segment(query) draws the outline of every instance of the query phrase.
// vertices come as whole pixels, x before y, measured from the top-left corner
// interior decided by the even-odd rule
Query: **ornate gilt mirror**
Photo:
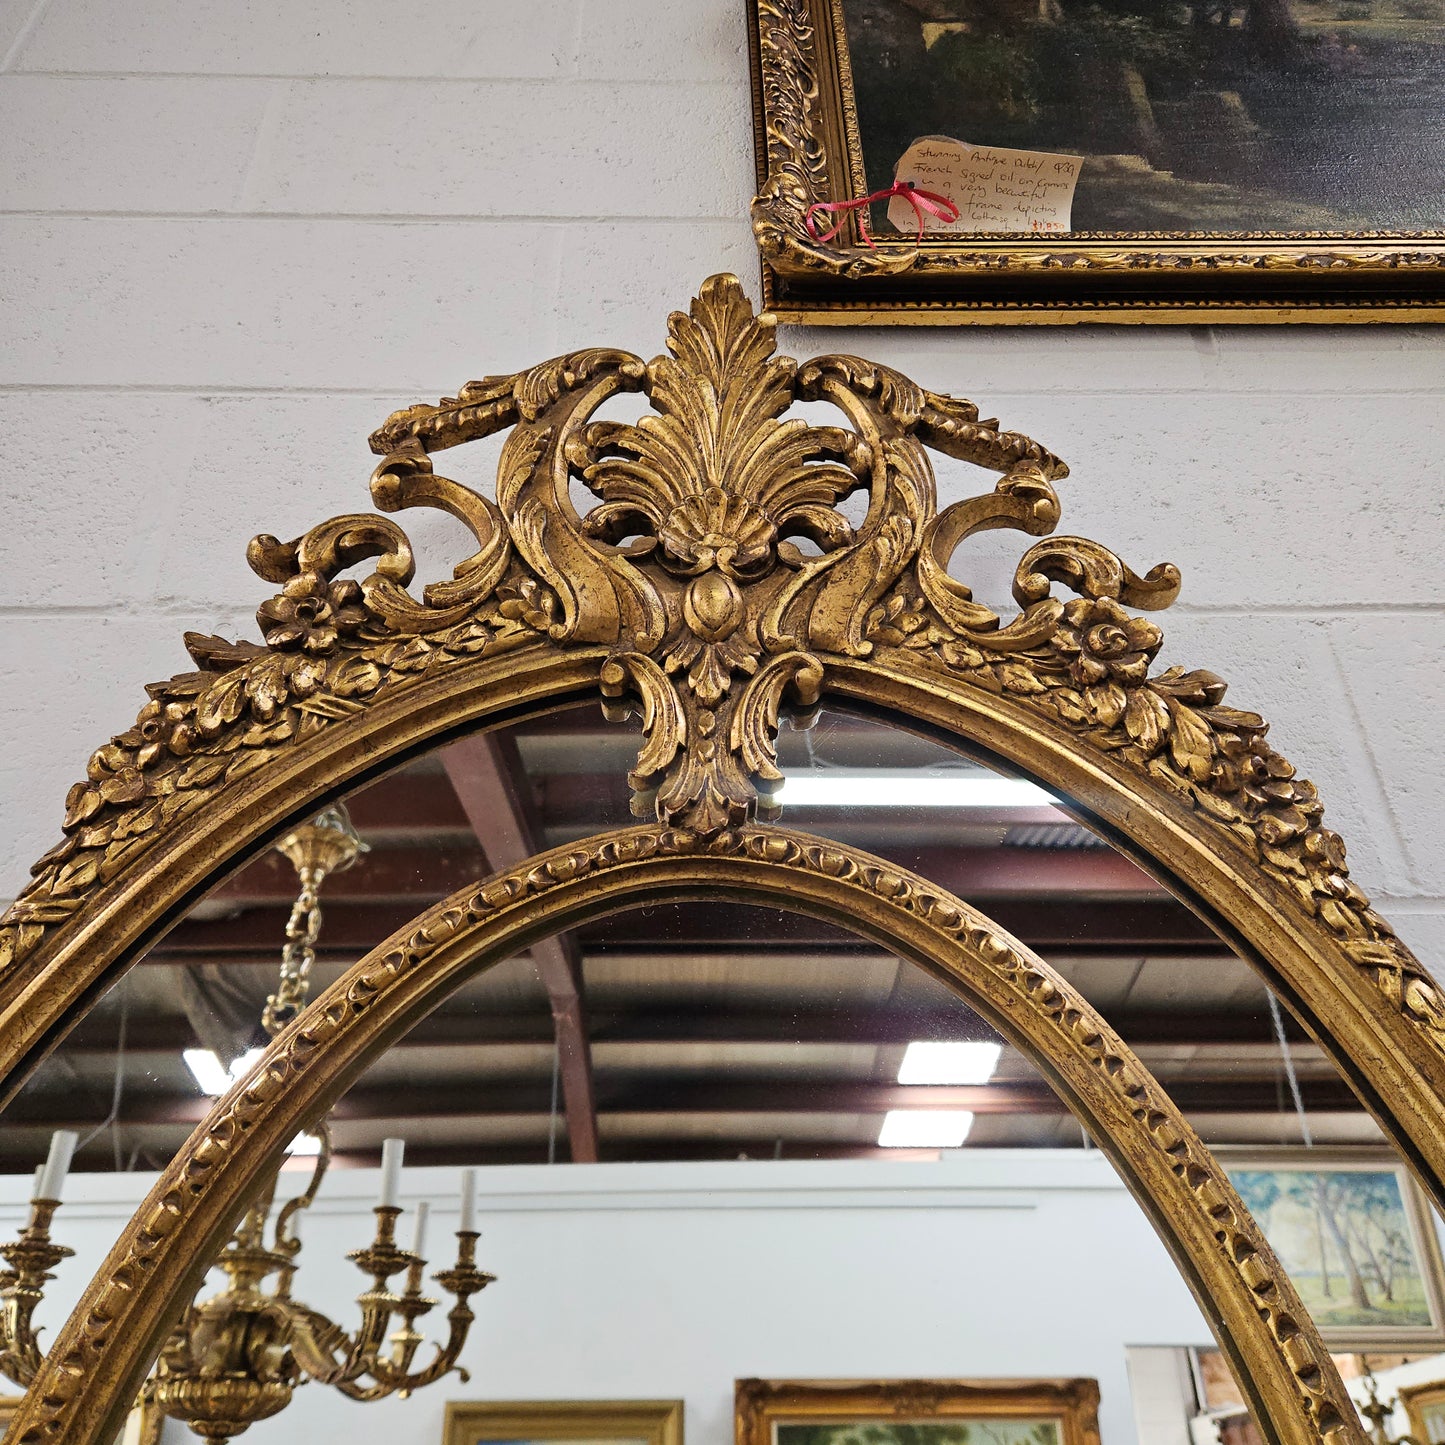
[[[1017,910],[1006,928],[950,826],[903,849],[863,845],[851,814],[810,802],[786,756],[929,787],[997,773],[1042,790],[1038,826],[1097,837],[1198,916],[1201,952],[1219,940],[1272,991],[1438,1204],[1445,1200],[1445,1009],[1433,981],[1354,886],[1316,796],[1211,673],[1155,665],[1163,634],[1147,614],[1173,602],[1181,580],[1167,563],[1138,575],[1097,541],[1055,535],[1064,464],[1044,447],[885,367],[844,355],[799,362],[775,354],[772,319],[754,315],[734,277],[720,276],[669,323],[668,354],[649,362],[619,350],[583,350],[394,414],[374,435],[373,501],[384,512],[437,507],[468,527],[476,547],[450,577],[414,594],[411,544],[387,516],[359,513],[326,520],[292,543],[257,537],[248,559],[277,593],[259,608],[262,643],[188,635],[195,670],[153,686],[134,727],[99,749],[67,800],[65,835],[0,925],[0,1045],[9,1097],[198,902],[320,810],[394,780],[447,770],[466,813],[508,817],[506,757],[568,747],[626,765],[627,822],[621,781],[558,842],[529,836],[521,810],[490,876],[449,878],[449,896],[381,937],[298,1011],[178,1148],[36,1371],[8,1440],[109,1445],[184,1303],[292,1142],[412,1033],[524,951],[553,960],[552,1008],[561,1042],[569,1003],[562,932],[615,927],[622,938],[750,916],[760,937],[845,935],[918,969],[932,1010],[952,1008],[1019,1061],[1019,1087],[1050,1088],[1130,1188],[1207,1315],[1261,1429],[1273,1443],[1359,1439],[1359,1426],[1316,1329],[1224,1171],[1164,1087],[1082,987],[1020,938],[1038,921]],[[967,539],[998,528],[1025,533],[1007,609],[985,605],[968,587]],[[433,453],[503,433],[494,499],[433,471]],[[940,510],[929,450],[997,479]]]

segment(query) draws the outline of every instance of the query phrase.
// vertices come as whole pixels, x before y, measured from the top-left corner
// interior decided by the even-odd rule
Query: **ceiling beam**
[[[878,1115],[897,1108],[969,1110],[981,1114],[1054,1116],[1066,1112],[1064,1104],[1046,1083],[1029,1081],[999,1082],[976,1086],[918,1086],[790,1076],[739,1081],[648,1074],[599,1078],[595,1102],[601,1114],[691,1115],[806,1114]],[[550,1113],[550,1089],[544,1081],[505,1081],[438,1087],[373,1087],[351,1091],[338,1102],[331,1116],[334,1123],[545,1117]],[[1292,1107],[1275,1079],[1175,1081],[1166,1087],[1183,1112],[1206,1114],[1275,1113]],[[58,1091],[15,1101],[5,1118],[9,1129],[69,1128],[89,1132],[101,1118],[71,1091]],[[207,1114],[212,1100],[193,1094],[130,1098],[122,1112],[121,1126],[193,1126]],[[1361,1107],[1346,1084],[1337,1078],[1300,1080],[1305,1110],[1312,1112],[1359,1112]]]
[[[528,796],[529,784],[511,735],[493,732],[475,734],[443,750],[441,757],[447,776],[493,871],[515,867],[538,852],[534,806]],[[529,952],[550,1000],[569,1143],[573,1163],[598,1161],[597,1111],[588,1034],[581,954],[574,936],[563,933],[533,943]]]
[[[1055,951],[1109,953],[1132,952],[1228,952],[1224,945],[1194,914],[1170,896],[1145,899],[997,898],[980,904],[990,919],[1029,947],[1048,956]],[[736,951],[740,945],[755,949],[763,939],[771,950],[786,945],[831,946],[840,951],[875,951],[876,946],[833,926],[768,906],[746,910],[730,903],[693,903],[674,907],[654,906],[644,918],[634,911],[595,920],[578,931],[585,952],[655,953]]]
[[[626,816],[630,797],[624,769],[615,774],[556,772],[538,777],[537,798],[549,829],[570,840],[597,831],[599,818]],[[782,825],[822,833],[845,829],[850,840],[869,847],[869,841],[915,836],[919,821],[916,811],[905,808],[872,807],[849,810],[787,803],[784,787]],[[963,822],[971,829],[1004,829],[1017,825],[1071,823],[1060,809],[1048,803],[1033,806],[971,807],[966,810],[941,810],[931,819],[936,826],[939,819],[951,820],[954,827]]]
[[[340,912],[354,901],[410,903],[414,911],[494,872],[481,848],[469,834],[463,843],[453,838],[429,844],[418,841],[370,847],[358,865],[326,877],[322,893],[323,907]],[[206,903],[213,908],[222,902],[249,908],[290,903],[298,888],[294,866],[275,849],[268,851],[206,895]]]
[[[896,1162],[933,1161],[938,1157],[938,1149],[887,1148],[835,1141],[783,1140],[746,1135],[731,1139],[681,1140],[627,1139],[601,1143],[602,1159],[619,1162],[707,1161],[744,1158],[756,1161],[777,1159],[884,1160]],[[475,1167],[504,1164],[546,1164],[546,1146],[514,1144],[498,1146],[438,1145],[407,1146],[407,1165],[418,1167]],[[341,1150],[333,1154],[334,1168],[377,1168],[380,1164],[380,1149]]]
[[[987,898],[1082,895],[1092,898],[1164,898],[1167,892],[1126,857],[1107,849],[1073,850],[926,847],[909,852],[908,866],[934,883],[973,901]],[[323,898],[330,908],[352,901],[408,901],[422,907],[503,866],[478,846],[452,843],[428,846],[414,842],[372,848],[361,865],[328,878]],[[208,894],[208,904],[222,900],[247,906],[290,904],[296,892],[295,869],[273,849]],[[528,830],[531,846],[538,838],[534,823]]]
[[[346,800],[356,826],[366,834],[401,840],[440,831],[465,833],[468,825],[455,797],[449,795],[443,773],[410,769],[380,779]],[[625,775],[633,760],[630,751],[614,772],[571,770],[539,773],[534,784],[536,804],[547,831],[557,830],[571,837],[596,831],[601,817],[627,817],[629,793]],[[969,827],[1003,829],[1018,824],[1067,822],[1065,816],[1051,805],[967,809]],[[894,810],[868,809],[849,818],[849,831],[860,836],[895,833],[901,813]],[[823,828],[839,821],[839,810],[793,806],[786,814],[790,826]],[[596,735],[579,734],[569,746],[574,753],[595,757],[603,750]]]
[[[409,768],[385,776],[347,798],[346,805],[354,825],[364,836],[401,837],[415,834],[428,841],[440,831],[468,837],[473,831],[453,787],[444,772]]]
[[[980,905],[989,917],[1028,946],[1048,956],[1057,953],[1173,953],[1229,955],[1229,950],[1193,913],[1171,897],[1137,898],[999,898]],[[590,921],[574,931],[583,954],[602,951],[646,954],[736,952],[741,945],[756,950],[760,942],[778,953],[801,947],[824,952],[878,952],[876,946],[836,927],[773,907],[745,908],[727,903],[687,903],[626,912]],[[278,905],[248,909],[235,916],[181,922],[146,954],[152,962],[226,961],[226,955],[273,962],[272,940],[283,936],[289,908]],[[353,959],[412,922],[417,904],[356,902],[328,907],[317,956]]]
[[[734,1138],[665,1140],[625,1139],[600,1143],[603,1160],[618,1162],[650,1162],[799,1159],[915,1161],[932,1161],[938,1157],[938,1149],[883,1149],[871,1144],[818,1140],[761,1138],[745,1134]],[[549,1163],[546,1143],[407,1144],[407,1167],[482,1167],[525,1164],[542,1165]],[[30,1150],[0,1151],[0,1173],[27,1173],[45,1157],[47,1142],[39,1139]],[[333,1151],[332,1170],[375,1169],[381,1164],[380,1148],[359,1148]],[[76,1172],[91,1172],[87,1165],[98,1165],[96,1172],[111,1172],[109,1140],[104,1136],[76,1157]],[[309,1175],[310,1159],[283,1172],[279,1191],[283,1197],[298,1190]],[[140,1167],[155,1169],[168,1152],[156,1149],[140,1153]],[[444,1249],[437,1245],[433,1259],[440,1259]]]
[[[752,1009],[676,1000],[623,1009],[587,1006],[591,1044],[734,1045],[902,1046],[910,1042],[995,1038],[985,1023],[964,1009],[822,1008]],[[1275,1042],[1269,1015],[1244,1009],[1123,1009],[1107,1010],[1108,1021],[1135,1048],[1174,1046],[1214,1048]],[[533,1048],[553,1044],[555,1031],[550,1016],[542,1013],[485,1013],[440,1010],[418,1023],[392,1050],[412,1051],[441,1048]],[[199,1042],[189,1022],[180,1016],[149,1017],[127,1023],[126,1054],[174,1054]],[[113,1060],[118,1041],[113,1027],[100,1028],[93,1020],[81,1025],[61,1047],[69,1057]],[[1284,1016],[1288,1039],[1299,1044],[1307,1037],[1290,1014]]]

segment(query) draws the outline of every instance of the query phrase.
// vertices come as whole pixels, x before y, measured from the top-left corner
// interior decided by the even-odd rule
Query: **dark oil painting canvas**
[[[948,136],[966,144],[1084,156],[1071,211],[1073,231],[1187,233],[1445,231],[1445,0],[832,0],[840,9],[857,110],[859,140],[869,191],[887,187],[909,143],[924,136]],[[874,235],[895,235],[880,205],[873,210]]]

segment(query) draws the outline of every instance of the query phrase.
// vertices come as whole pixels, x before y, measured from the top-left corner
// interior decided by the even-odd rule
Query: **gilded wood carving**
[[[463,386],[457,397],[396,412],[374,435],[373,498],[383,512],[438,506],[465,522],[477,545],[451,578],[411,594],[412,559],[405,533],[382,514],[335,517],[291,543],[258,537],[248,555],[276,592],[258,611],[262,643],[188,635],[195,669],[154,686],[134,726],[99,749],[68,799],[63,839],[0,923],[0,1052],[8,1090],[184,907],[248,850],[374,771],[463,729],[591,695],[641,713],[646,739],[631,775],[636,807],[696,870],[747,856],[754,823],[777,815],[774,734],[780,712],[832,694],[932,728],[1056,787],[1078,814],[1150,866],[1246,954],[1318,1038],[1437,1199],[1445,1195],[1445,1008],[1438,988],[1349,879],[1341,841],[1323,826],[1316,793],[1267,742],[1260,717],[1225,705],[1223,681],[1205,671],[1151,670],[1163,635],[1135,610],[1167,606],[1180,582],[1167,564],[1139,576],[1098,542],[1054,535],[1065,465],[1042,446],[883,366],[840,354],[800,363],[775,353],[772,318],[754,316],[735,278],[719,276],[669,325],[669,353],[653,360],[596,348]],[[152,1268],[144,1261],[91,1297],[67,1363],[54,1366],[36,1409],[77,1411],[81,1383],[116,1346],[113,1308]],[[985,609],[958,578],[966,539],[994,527],[1034,537],[1016,567],[1013,618]],[[1310,1330],[1289,1309],[1268,1350],[1291,1361],[1293,1394],[1271,1406],[1318,1433],[1328,1389],[1313,1373]],[[495,501],[434,472],[432,454],[506,429]],[[217,1179],[251,1179],[258,1131],[230,1116],[195,1147]],[[928,447],[998,474],[993,489],[938,510]],[[1211,1216],[1161,1177],[1139,1187],[1167,1236]],[[241,1196],[226,1186],[185,1231],[184,1259],[199,1258]],[[194,1172],[145,1227],[157,1251],[201,1178]],[[1196,1263],[1223,1242],[1212,1229],[1184,1251],[1205,1294],[1240,1288]],[[640,420],[598,420],[598,408],[620,393],[638,396]],[[830,403],[842,424],[815,425],[789,413],[796,402]],[[1170,1148],[1172,1178],[1194,1188],[1193,1155]],[[816,867],[852,869],[872,867],[824,849]],[[1271,1370],[1262,1345],[1241,1349],[1250,1370]],[[1153,1130],[1153,1102],[1118,1135]],[[571,501],[574,481],[598,498],[584,516]],[[883,898],[875,914],[899,927],[906,910]],[[1057,996],[1043,991],[1025,1007],[1049,1015]],[[326,1044],[325,1080],[346,1065]],[[449,936],[457,921],[442,915],[425,925]],[[63,1438],[38,1422],[24,1440]],[[1249,1288],[1277,1288],[1262,1265]],[[340,575],[369,561],[360,582]]]
[[[1036,955],[967,904],[911,873],[861,851],[802,834],[756,825],[703,832],[654,824],[607,833],[553,850],[444,899],[357,963],[273,1041],[253,1074],[218,1102],[141,1206],[58,1339],[24,1407],[13,1445],[102,1442],[138,1383],[171,1312],[227,1231],[236,1207],[303,1124],[329,1105],[418,1018],[477,973],[593,911],[683,897],[767,902],[840,924],[918,963],[963,997],[1044,1072],[1129,1184],[1211,1317],[1268,1439],[1278,1445],[1363,1441],[1331,1360],[1285,1275],[1221,1169],[1149,1071],[1077,990]]]
[[[522,650],[602,647],[601,691],[641,706],[649,739],[631,775],[641,813],[704,831],[775,813],[771,731],[785,697],[807,705],[829,684],[829,663],[868,663],[925,672],[932,686],[993,694],[1119,764],[1273,877],[1331,937],[1438,1059],[1445,1059],[1445,1008],[1438,988],[1349,879],[1340,838],[1323,827],[1317,794],[1267,742],[1262,719],[1224,704],[1225,683],[1205,671],[1149,671],[1163,633],[1129,607],[1165,607],[1178,593],[1178,571],[1164,564],[1140,578],[1102,545],[1075,537],[1043,539],[1023,553],[1013,582],[1020,613],[1005,624],[948,571],[954,550],[973,532],[1006,526],[1045,538],[1057,525],[1063,463],[1035,442],[981,419],[972,403],[931,393],[889,368],[844,355],[800,363],[774,353],[772,322],[756,319],[733,278],[714,278],[670,325],[669,354],[649,362],[615,350],[578,351],[516,375],[467,384],[456,398],[396,413],[374,436],[373,498],[385,510],[438,506],[467,523],[478,550],[418,601],[405,590],[414,568],[405,533],[385,516],[334,517],[291,544],[260,536],[248,551],[253,568],[281,590],[257,612],[264,645],[187,634],[196,670],[155,685],[134,726],[98,750],[68,798],[64,841],[37,865],[34,880],[0,923],[0,985],[18,982],[47,939],[166,833],[213,798],[343,722],[442,673]],[[430,454],[507,428],[495,502],[434,472]],[[925,446],[1003,474],[993,490],[938,511]],[[634,424],[590,419],[611,395],[642,391],[655,410]],[[850,426],[821,428],[784,415],[795,401],[831,401]],[[836,507],[853,492],[867,493],[867,515],[855,532]],[[567,494],[575,475],[602,500],[584,519]],[[358,584],[337,574],[369,558],[374,570]],[[1067,602],[1052,594],[1057,583],[1079,594]]]
[[[815,1439],[856,1431],[876,1438],[949,1439],[951,1425],[965,1438],[975,1431],[987,1439],[996,1424],[999,1436],[1054,1441],[1061,1445],[1100,1445],[1098,1382],[1091,1378],[992,1380],[907,1379],[885,1380],[776,1380],[752,1378],[735,1381],[734,1411],[737,1445],[792,1445],[821,1424],[833,1428]],[[1049,1422],[1040,1430],[1035,1422]]]

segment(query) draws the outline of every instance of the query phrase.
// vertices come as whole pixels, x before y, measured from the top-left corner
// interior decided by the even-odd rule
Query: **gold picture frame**
[[[845,0],[748,0],[758,194],[751,214],[762,261],[764,304],[784,322],[851,324],[1283,323],[1423,322],[1445,320],[1445,230],[1077,230],[1055,235],[931,233],[922,240],[886,225],[884,204],[875,205],[866,237],[859,210],[810,214],[810,207],[856,201],[894,177],[866,164],[858,98],[873,95],[869,76],[886,74],[897,58],[890,49],[876,66],[854,62],[844,18]],[[967,30],[938,21],[948,4],[911,17],[921,31]],[[1115,165],[1142,158],[1127,154],[1085,158]],[[828,242],[816,238],[841,220],[842,231]],[[973,134],[968,140],[1000,145],[992,136]]]
[[[1396,1156],[1373,1150],[1283,1148],[1219,1150],[1219,1160],[1299,1292],[1325,1343],[1334,1352],[1445,1347],[1445,1262],[1430,1207],[1406,1166]]]
[[[738,1380],[735,1387],[736,1445],[850,1445],[866,1429],[870,1445],[951,1445],[1099,1445],[1099,1385],[1093,1378],[1064,1379],[950,1380]]]
[[[1445,1440],[1445,1380],[1400,1387],[1399,1396],[1410,1423],[1410,1433],[1420,1445],[1441,1445]]]
[[[147,1401],[136,1405],[127,1421],[125,1429],[117,1439],[114,1445],[159,1445],[165,1418],[156,1406]],[[23,1400],[24,1396],[2,1396],[0,1400],[0,1438],[4,1435]]]
[[[616,1401],[487,1402],[454,1400],[447,1404],[442,1445],[479,1445],[483,1442],[579,1442],[616,1441],[634,1445],[683,1445],[684,1406],[681,1400],[628,1400]]]

